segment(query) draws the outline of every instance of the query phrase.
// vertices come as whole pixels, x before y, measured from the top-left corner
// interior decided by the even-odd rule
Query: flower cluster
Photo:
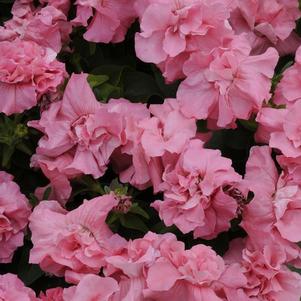
[[[76,0],[16,0],[11,6],[11,17],[1,21],[0,32],[0,189],[0,263],[4,268],[0,278],[0,300],[15,301],[164,301],[299,301],[301,294],[301,231],[301,48],[300,30],[296,24],[301,17],[297,0]],[[40,274],[46,279],[58,280],[41,287]],[[140,90],[146,90],[149,95],[139,102]],[[18,132],[20,124],[27,131]],[[20,261],[20,268],[14,265]]]

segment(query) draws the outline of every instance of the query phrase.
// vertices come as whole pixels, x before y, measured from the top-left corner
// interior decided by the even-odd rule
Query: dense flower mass
[[[31,211],[29,203],[25,196],[21,193],[18,185],[13,181],[13,177],[5,172],[1,171],[0,174],[0,244],[0,263],[7,263],[11,261],[15,250],[19,247],[23,245],[24,232],[25,232],[28,221]]]
[[[301,296],[301,3],[297,0],[28,0],[0,1],[0,279],[0,301],[299,301]]]

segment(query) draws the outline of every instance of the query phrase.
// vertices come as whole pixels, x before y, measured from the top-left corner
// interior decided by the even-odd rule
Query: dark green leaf
[[[138,217],[132,214],[128,214],[126,215],[122,215],[120,218],[120,222],[122,226],[126,228],[131,229],[137,230],[144,233],[148,232],[148,229],[145,223]]]

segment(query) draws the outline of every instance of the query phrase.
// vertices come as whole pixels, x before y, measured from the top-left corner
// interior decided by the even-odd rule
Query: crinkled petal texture
[[[137,33],[135,39],[135,47],[137,56],[144,62],[154,63],[158,65],[166,79],[170,81],[183,77],[182,65],[189,57],[190,53],[199,50],[209,52],[215,47],[217,47],[230,37],[232,37],[233,33],[227,21],[230,15],[230,11],[224,1],[218,0],[211,1],[205,0],[165,1],[157,0],[155,1],[137,1],[136,8],[141,21],[140,23],[141,33]]]
[[[299,117],[301,112],[301,100],[297,100],[295,103],[289,104],[287,108],[264,108],[257,118],[260,125],[257,135],[258,138],[265,137],[269,146],[277,149],[281,151],[283,155],[289,158],[296,159],[301,156],[301,140],[300,136],[301,130],[301,122]]]
[[[276,300],[283,301],[290,300],[297,301],[300,299],[301,289],[301,279],[300,275],[289,270],[286,266],[286,256],[281,247],[276,244],[267,244],[259,249],[253,248],[253,247],[248,240],[246,243],[245,249],[242,239],[231,241],[230,250],[226,253],[225,258],[226,263],[230,263],[234,262],[239,263],[246,280],[245,284],[240,287],[239,291],[225,286],[223,288],[226,292],[229,301],[236,301],[235,297],[240,295],[242,300]]]
[[[93,274],[89,274],[84,276],[81,280],[76,287],[71,287],[64,290],[63,297],[63,301],[94,301],[98,300],[105,301],[111,301],[113,296],[119,289],[118,283],[112,278],[108,277],[101,277]]]
[[[184,234],[194,230],[194,237],[213,238],[219,233],[226,230],[230,227],[230,220],[236,216],[236,211],[238,207],[237,200],[228,193],[228,189],[234,187],[240,182],[241,178],[234,170],[231,166],[231,160],[222,157],[219,151],[215,150],[205,149],[201,140],[191,140],[177,161],[175,165],[168,165],[165,170],[163,176],[163,183],[160,188],[164,191],[164,200],[155,202],[153,206],[159,211],[159,215],[167,226],[176,225]]]
[[[164,300],[168,297],[178,300],[204,301],[208,300],[221,301],[214,289],[214,283],[219,280],[225,269],[223,259],[217,255],[211,248],[203,245],[197,245],[186,251],[183,242],[177,241],[175,235],[168,233],[161,235],[149,232],[143,238],[130,241],[127,246],[127,250],[118,256],[107,257],[106,260],[108,264],[104,271],[106,275],[119,279],[120,290],[111,301],[124,300],[131,300],[135,301],[146,300]]]
[[[246,207],[243,214],[242,226],[249,236],[249,239],[256,248],[263,248],[265,244],[271,244],[278,245],[283,251],[287,257],[287,262],[300,258],[300,252],[299,247],[294,243],[301,240],[300,232],[297,230],[300,224],[301,212],[301,188],[283,174],[279,177],[274,163],[271,156],[271,149],[267,146],[261,147],[252,147],[246,168],[245,183],[250,190],[254,192],[254,198]],[[257,181],[260,177],[261,181]]]
[[[72,31],[72,27],[71,23],[67,21],[65,14],[55,7],[50,5],[42,8],[35,8],[30,1],[30,3],[21,3],[21,1],[16,1],[12,10],[13,18],[5,22],[3,27],[0,30],[0,40],[8,40],[12,41],[17,37],[23,40],[35,42],[41,46],[51,49],[57,53],[59,53],[62,47],[70,41],[69,35]],[[25,13],[20,14],[21,9]],[[12,31],[14,34],[10,34]]]
[[[65,276],[67,281],[77,283],[83,275],[91,273],[97,274],[104,263],[104,257],[119,252],[125,244],[125,240],[118,235],[113,234],[106,224],[105,220],[109,212],[119,202],[111,195],[106,195],[85,202],[75,210],[68,212],[60,206],[58,202],[54,201],[43,201],[35,208],[30,218],[30,227],[32,234],[32,241],[34,246],[30,253],[30,262],[40,264],[42,269],[58,276]]]
[[[64,292],[63,288],[59,287],[57,288],[48,289],[45,293],[41,292],[39,296],[39,297],[41,300],[42,301],[66,301],[63,298],[63,292]]]
[[[235,123],[236,119],[249,119],[252,113],[257,113],[260,109],[264,101],[270,99],[271,78],[273,77],[275,67],[277,63],[279,56],[277,52],[274,48],[270,48],[264,53],[260,55],[250,55],[251,48],[248,46],[248,42],[242,35],[233,40],[227,48],[219,48],[204,59],[202,53],[196,53],[191,56],[184,70],[187,77],[180,85],[177,96],[182,106],[182,112],[189,117],[194,117],[198,119],[210,119],[215,121],[217,126],[222,128],[229,127],[235,127]],[[243,42],[246,46],[241,46]]]
[[[84,37],[87,41],[107,43],[118,43],[123,41],[128,29],[137,17],[135,10],[133,8],[135,0],[104,0],[100,1],[86,0],[76,0],[77,8],[77,16],[72,22],[77,25],[82,25],[88,27]],[[87,22],[88,20],[92,15],[93,17],[88,26]],[[96,13],[93,14],[93,8]]]
[[[114,150],[121,145],[123,133],[123,119],[122,115],[109,110],[109,106],[101,105],[96,99],[87,81],[87,74],[73,74],[67,85],[62,101],[53,103],[48,110],[43,112],[40,120],[36,121],[31,121],[30,125],[44,133],[44,136],[40,139],[36,154],[32,162],[34,166],[38,166],[45,170],[45,174],[52,182],[57,179],[56,175],[60,174],[65,175],[68,179],[82,174],[89,174],[96,178],[100,177],[105,173],[109,159]]]
[[[25,230],[28,223],[28,219],[31,213],[31,209],[28,201],[25,196],[21,193],[18,185],[12,181],[13,177],[8,174],[4,172],[0,172],[0,244],[0,263],[7,263],[11,262],[14,252],[17,248],[23,245],[23,239]]]
[[[230,22],[235,32],[239,34],[243,32],[247,34],[249,40],[251,41],[253,52],[260,53],[264,52],[269,46],[277,46],[288,38],[295,28],[295,22],[301,15],[298,6],[298,2],[291,0],[269,0],[265,1],[255,0],[236,0],[231,13]]]
[[[299,47],[296,52],[295,57],[295,61],[294,65],[284,71],[282,78],[280,82],[277,86],[275,91],[275,95],[273,100],[275,104],[281,105],[285,104],[287,108],[291,107],[294,103],[301,99],[301,90],[300,86],[301,80],[301,47]]]
[[[59,85],[63,83],[66,73],[64,64],[59,62],[55,59],[56,55],[52,50],[42,47],[35,42],[16,39],[12,42],[4,41],[0,42],[0,90],[1,96],[0,111],[8,115],[15,113],[22,113],[24,110],[29,109],[36,105],[41,96],[47,93],[56,92]]]
[[[1,300],[10,301],[15,301],[19,300],[26,301],[38,301],[40,300],[36,297],[35,293],[32,289],[25,287],[23,283],[16,275],[8,273],[9,274],[0,275],[0,298]]]

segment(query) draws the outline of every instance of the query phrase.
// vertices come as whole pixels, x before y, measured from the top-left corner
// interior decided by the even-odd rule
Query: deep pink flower
[[[234,127],[236,119],[249,119],[252,113],[258,112],[264,101],[270,98],[271,79],[279,56],[276,50],[271,48],[267,50],[264,54],[255,56],[250,55],[251,50],[246,39],[242,36],[233,40],[227,48],[219,48],[206,57],[198,52],[191,55],[190,59],[184,67],[184,70],[187,77],[180,85],[177,96],[182,105],[182,110],[185,115],[189,117],[194,117],[198,119],[212,119],[216,121],[218,127]]]
[[[0,111],[8,115],[15,113],[20,113],[36,105],[42,95],[49,92],[55,92],[66,76],[64,64],[59,62],[55,59],[56,55],[53,51],[41,47],[34,42],[17,39],[11,42],[6,41],[0,42],[0,92],[2,96],[0,104]]]
[[[9,274],[0,275],[0,300],[7,301],[39,301],[34,292],[32,289],[25,287],[23,283],[16,275],[8,273]]]
[[[83,275],[91,273],[99,273],[100,269],[104,264],[105,256],[114,254],[123,248],[126,241],[117,234],[115,236],[104,222],[110,210],[118,204],[118,200],[111,195],[106,195],[85,202],[75,210],[68,212],[60,206],[58,202],[54,201],[43,201],[35,208],[30,218],[30,227],[32,234],[32,241],[34,246],[30,254],[30,262],[40,264],[42,269],[57,276],[65,276],[67,281],[74,283],[78,282]]]
[[[230,227],[230,220],[236,216],[236,211],[238,207],[237,201],[225,191],[230,187],[234,186],[242,179],[231,166],[231,160],[222,157],[219,150],[203,149],[203,143],[199,140],[192,140],[180,156],[175,166],[172,165],[166,166],[163,176],[163,183],[160,188],[164,191],[164,200],[155,202],[153,206],[159,211],[159,215],[167,226],[176,225],[184,234],[194,230],[194,237],[213,238],[219,233],[226,230]]]
[[[217,0],[212,1],[202,0],[184,0],[166,1],[158,0],[139,3],[135,5],[138,13],[142,13],[140,26],[141,32],[136,35],[135,45],[137,55],[142,61],[156,63],[164,73],[165,78],[170,81],[183,76],[182,67],[184,61],[188,59],[190,53],[197,50],[210,51],[214,48],[222,44],[223,40],[232,36],[232,31],[227,22],[229,15],[229,10],[223,1]]]
[[[47,169],[51,171],[56,170],[70,178],[82,174],[90,174],[97,178],[101,176],[105,173],[109,159],[114,150],[122,144],[123,120],[121,115],[114,112],[110,112],[108,106],[102,105],[97,101],[87,81],[87,74],[73,74],[66,88],[62,101],[53,103],[48,110],[43,112],[40,120],[30,122],[30,125],[43,132],[44,136],[40,139],[38,147],[36,151],[38,156],[33,160],[39,164],[39,161],[46,165]]]
[[[84,38],[89,41],[94,42],[111,43],[109,42],[118,43],[124,40],[127,30],[134,21],[136,17],[136,13],[133,8],[134,0],[102,0],[98,1],[88,0],[76,0],[77,10],[77,16],[72,22],[76,25],[82,25],[87,27],[87,31],[84,35]],[[93,17],[88,26],[88,19],[93,16]]]
[[[21,193],[18,185],[13,181],[13,177],[8,174],[4,172],[0,172],[0,244],[0,263],[7,263],[11,262],[13,255],[14,251],[19,247],[23,245],[23,240],[24,234],[28,221],[31,210],[29,203],[25,196]]]

